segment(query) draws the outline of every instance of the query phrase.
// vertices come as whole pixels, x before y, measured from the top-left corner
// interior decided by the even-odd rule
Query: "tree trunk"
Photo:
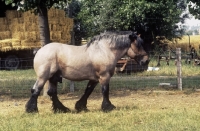
[[[39,24],[39,28],[40,38],[41,46],[45,46],[46,44],[50,43],[50,33],[48,21],[48,11],[46,7],[40,6],[39,5],[38,20]],[[43,96],[47,96],[48,86],[49,88],[49,82],[46,82],[45,86],[44,84],[43,95]]]
[[[48,11],[46,7],[39,7],[38,19],[39,25],[40,38],[41,46],[43,46],[49,43],[50,43],[50,33],[48,21]]]

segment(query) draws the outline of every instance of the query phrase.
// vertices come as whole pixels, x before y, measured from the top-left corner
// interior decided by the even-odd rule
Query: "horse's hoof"
[[[63,109],[60,109],[56,108],[58,109],[53,109],[54,111],[54,113],[67,113],[72,111],[68,108],[66,107],[61,108]]]
[[[89,111],[86,106],[87,105],[83,104],[79,101],[77,101],[75,105],[75,108],[77,111],[78,112],[84,111],[87,112]]]
[[[113,104],[105,104],[107,105],[102,105],[102,109],[104,112],[108,112],[111,111],[116,108]]]
[[[54,113],[64,113],[71,112],[71,110],[63,105],[63,104],[59,102],[57,106],[53,104],[53,109]]]
[[[29,113],[38,113],[38,110],[36,109],[26,109],[26,112]]]
[[[37,113],[38,112],[38,108],[36,107],[37,108],[33,107],[35,108],[30,108],[26,107],[26,112],[29,113]]]
[[[78,113],[82,111],[86,112],[90,112],[89,111],[87,108],[88,107],[77,109],[76,107],[77,113]]]
[[[30,102],[29,100],[25,106],[26,112],[29,113],[37,113],[38,111],[38,109],[37,104],[33,103],[32,103],[31,99]]]

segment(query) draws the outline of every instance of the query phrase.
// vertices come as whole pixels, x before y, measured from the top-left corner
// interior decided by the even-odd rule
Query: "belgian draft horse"
[[[74,108],[78,111],[87,110],[87,100],[97,84],[100,83],[102,90],[103,99],[101,107],[102,111],[111,111],[116,107],[109,101],[109,82],[114,73],[115,67],[119,59],[125,55],[135,59],[140,65],[148,64],[148,56],[137,37],[137,35],[131,31],[125,32],[106,32],[99,35],[93,37],[86,45],[80,46],[76,46],[57,43],[51,43],[39,49],[35,56],[34,61],[34,69],[37,76],[37,80],[31,90],[32,95],[29,100],[26,104],[26,112],[30,113],[33,112],[38,112],[37,101],[39,95],[45,83],[49,80],[49,88],[47,93],[50,97],[52,101],[53,111],[56,112],[70,112],[69,108],[65,107],[59,100],[57,94],[57,83],[61,81],[63,78],[68,79],[74,81],[89,80],[88,84],[82,97],[76,103]]]

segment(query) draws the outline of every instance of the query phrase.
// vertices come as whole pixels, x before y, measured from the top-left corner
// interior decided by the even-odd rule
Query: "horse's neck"
[[[120,59],[127,53],[128,49],[129,48],[126,48],[122,50],[114,50],[113,53],[115,54],[117,62],[119,59]]]

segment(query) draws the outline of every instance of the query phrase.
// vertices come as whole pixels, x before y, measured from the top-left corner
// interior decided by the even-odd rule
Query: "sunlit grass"
[[[183,93],[185,92],[173,91],[168,92],[166,91],[146,91],[132,92],[122,91],[120,92],[112,92],[110,98],[112,102],[117,108],[111,112],[105,113],[100,110],[100,106],[102,101],[102,96],[95,93],[89,98],[88,105],[89,112],[85,112],[77,113],[74,109],[74,105],[76,101],[80,98],[80,96],[76,97],[76,94],[69,96],[59,96],[64,105],[70,108],[73,111],[71,113],[61,114],[54,114],[51,110],[51,102],[47,98],[39,97],[38,103],[39,113],[33,114],[28,114],[24,112],[24,106],[27,99],[20,99],[10,100],[5,102],[1,102],[0,121],[0,130],[9,131],[18,130],[22,131],[29,130],[33,131],[36,130],[41,130],[50,131],[54,130],[59,131],[81,131],[79,130],[88,131],[114,131],[119,130],[134,131],[132,130],[142,131],[147,130],[145,131],[166,130],[170,131],[181,130],[199,130],[200,126],[200,103],[198,102],[200,97],[199,93],[193,93],[189,95]],[[14,103],[20,104],[17,107]]]
[[[161,61],[161,66],[160,66],[158,71],[147,71],[135,73],[131,73],[131,75],[123,74],[115,74],[111,79],[110,84],[111,90],[122,89],[130,89],[134,90],[158,88],[159,87],[159,83],[170,83],[176,85],[177,77],[177,68],[175,64],[174,60],[170,60],[169,66],[167,66],[165,61]],[[32,69],[28,69],[30,70],[17,70],[9,71],[1,70],[0,72],[0,76],[4,76],[0,78],[1,85],[0,86],[0,92],[1,94],[15,97],[26,97],[30,95],[30,89],[34,84],[36,80],[36,76],[34,70]],[[188,88],[199,88],[200,83],[199,78],[200,80],[200,68],[199,66],[195,66],[192,64],[185,64],[184,60],[182,60],[182,73],[183,89]],[[59,83],[58,90],[59,93],[65,93],[69,92],[69,80],[63,79],[63,83]],[[86,86],[88,81],[83,81],[81,82],[75,82],[75,90],[78,91],[83,92]],[[149,66],[156,67],[157,63],[156,59],[151,59]],[[99,86],[101,85],[98,85],[97,89],[94,90],[97,92],[101,92],[101,88]]]
[[[175,49],[176,48],[181,48],[181,50],[186,51],[190,51],[189,48],[189,44],[193,47],[198,51],[199,51],[200,39],[200,35],[191,35],[189,36],[184,36],[180,39],[176,39],[178,40],[173,42],[175,43],[169,45],[171,46],[171,47]]]

